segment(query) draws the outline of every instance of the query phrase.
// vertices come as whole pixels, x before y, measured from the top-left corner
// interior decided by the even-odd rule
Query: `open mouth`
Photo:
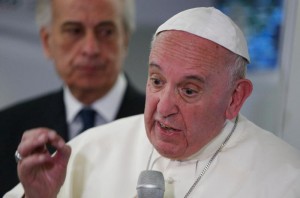
[[[160,127],[164,130],[169,131],[175,132],[176,131],[180,131],[178,129],[172,128],[172,127],[162,123],[163,122],[158,122]]]
[[[173,128],[163,124],[164,123],[159,122],[159,123],[161,127],[162,128],[166,130],[173,130]]]

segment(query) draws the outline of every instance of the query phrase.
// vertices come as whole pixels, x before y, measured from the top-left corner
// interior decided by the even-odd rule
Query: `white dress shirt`
[[[90,107],[96,111],[95,126],[101,125],[113,121],[116,117],[126,90],[127,82],[124,74],[120,74],[115,84],[109,92],[105,96],[98,100],[93,103]],[[66,109],[66,115],[69,132],[68,134],[70,139],[74,138],[79,133],[83,126],[80,118],[78,115],[79,111],[85,106],[75,98],[71,93],[68,87],[66,85],[64,88],[64,101]]]

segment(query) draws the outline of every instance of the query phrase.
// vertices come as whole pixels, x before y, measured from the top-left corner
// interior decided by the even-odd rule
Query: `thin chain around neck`
[[[209,161],[204,168],[193,184],[190,188],[189,190],[184,197],[185,198],[189,197],[189,196],[195,188],[199,182],[210,166],[215,158],[218,154],[223,148],[228,141],[235,130],[236,126],[237,126],[238,120],[239,117],[237,116],[235,120],[234,125],[231,131],[228,135],[224,141],[218,149],[210,159]]]

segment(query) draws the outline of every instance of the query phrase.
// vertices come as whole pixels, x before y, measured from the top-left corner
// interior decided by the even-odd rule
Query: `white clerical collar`
[[[205,160],[211,157],[219,148],[233,128],[235,119],[231,120],[226,120],[224,124],[224,126],[220,134],[218,135],[213,139],[204,147],[199,151],[193,155],[188,158],[184,160],[176,160],[177,161],[182,163],[183,164],[189,163],[193,163],[199,160]],[[159,160],[160,159],[166,159],[168,162],[170,159],[163,157],[154,149],[153,156],[151,160],[151,164],[152,163]],[[167,164],[167,162],[166,162],[162,162],[160,163]],[[172,160],[172,161],[176,161],[174,160]]]
[[[114,120],[116,117],[123,98],[126,90],[127,82],[125,77],[124,74],[120,74],[115,84],[112,88],[105,96],[98,100],[94,102],[91,106],[98,114],[102,116],[102,117],[106,122],[110,122]],[[68,87],[64,85],[64,99],[66,110],[66,114],[67,122],[70,123],[72,122],[78,113],[84,106],[84,104],[83,104],[76,99],[71,93]]]

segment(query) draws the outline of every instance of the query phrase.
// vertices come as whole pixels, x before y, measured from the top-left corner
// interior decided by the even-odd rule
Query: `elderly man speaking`
[[[43,129],[33,130],[25,133],[17,151],[18,172],[21,183],[8,193],[6,197],[65,197],[89,197],[118,198],[147,197],[140,193],[141,188],[149,188],[148,198],[152,196],[151,189],[157,188],[164,193],[164,197],[180,198],[184,197],[235,198],[300,198],[300,156],[299,152],[272,134],[260,128],[238,113],[252,91],[252,83],[245,77],[246,65],[250,60],[245,39],[239,28],[226,16],[215,8],[200,7],[187,10],[176,15],[161,25],[155,33],[149,59],[149,72],[146,90],[146,101],[145,114],[122,119],[107,125],[91,129],[66,144],[56,133]],[[147,181],[153,179],[146,179],[146,185],[139,176],[144,170],[153,171],[155,176],[164,179],[161,186]],[[56,154],[51,157],[45,148],[46,143],[58,148]]]

